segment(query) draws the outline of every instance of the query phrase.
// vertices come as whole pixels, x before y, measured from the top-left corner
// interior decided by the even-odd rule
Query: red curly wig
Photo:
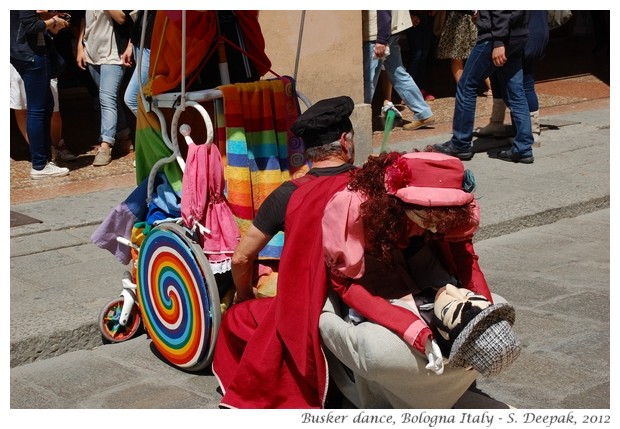
[[[408,230],[411,221],[404,210],[413,209],[422,211],[421,216],[426,222],[434,224],[437,229],[437,233],[425,232],[427,239],[440,239],[442,235],[454,228],[466,225],[471,221],[471,215],[470,204],[454,207],[424,207],[404,203],[395,196],[387,194],[384,181],[386,169],[398,162],[402,152],[384,152],[377,156],[371,155],[362,167],[355,172],[349,184],[349,189],[360,193],[367,198],[360,208],[366,236],[367,252],[387,263],[391,263],[393,259],[392,252],[396,249],[403,249],[409,244]]]

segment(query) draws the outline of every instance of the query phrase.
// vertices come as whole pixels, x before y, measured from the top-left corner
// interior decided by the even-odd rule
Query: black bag
[[[50,62],[50,78],[58,78],[64,71],[66,67],[66,62],[62,56],[58,52],[56,48],[54,40],[50,38],[46,38],[47,55],[49,56]]]

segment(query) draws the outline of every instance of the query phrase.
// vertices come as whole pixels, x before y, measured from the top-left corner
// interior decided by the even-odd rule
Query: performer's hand
[[[437,375],[442,375],[444,370],[443,357],[441,351],[436,341],[429,339],[426,344],[425,349],[425,353],[429,362],[425,368],[432,371]]]

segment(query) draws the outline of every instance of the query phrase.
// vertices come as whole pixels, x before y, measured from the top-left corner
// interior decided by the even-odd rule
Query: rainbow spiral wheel
[[[187,230],[173,223],[162,223],[151,230],[140,247],[137,270],[137,296],[144,325],[155,347],[169,363],[185,370],[200,371],[210,364],[221,317],[219,295],[215,279],[208,261],[199,245],[186,236]]]

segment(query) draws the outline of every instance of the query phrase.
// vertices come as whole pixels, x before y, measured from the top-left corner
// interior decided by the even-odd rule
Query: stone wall
[[[371,152],[372,130],[370,105],[364,103],[363,94],[362,45],[362,18],[361,11],[351,10],[326,11],[316,10],[304,11],[298,10],[260,10],[259,20],[266,45],[266,52],[272,63],[272,70],[279,75],[288,75],[296,78],[298,91],[304,95],[313,103],[321,99],[342,95],[349,95],[354,101],[356,106],[352,119],[355,128],[356,158],[357,163],[363,162]]]

